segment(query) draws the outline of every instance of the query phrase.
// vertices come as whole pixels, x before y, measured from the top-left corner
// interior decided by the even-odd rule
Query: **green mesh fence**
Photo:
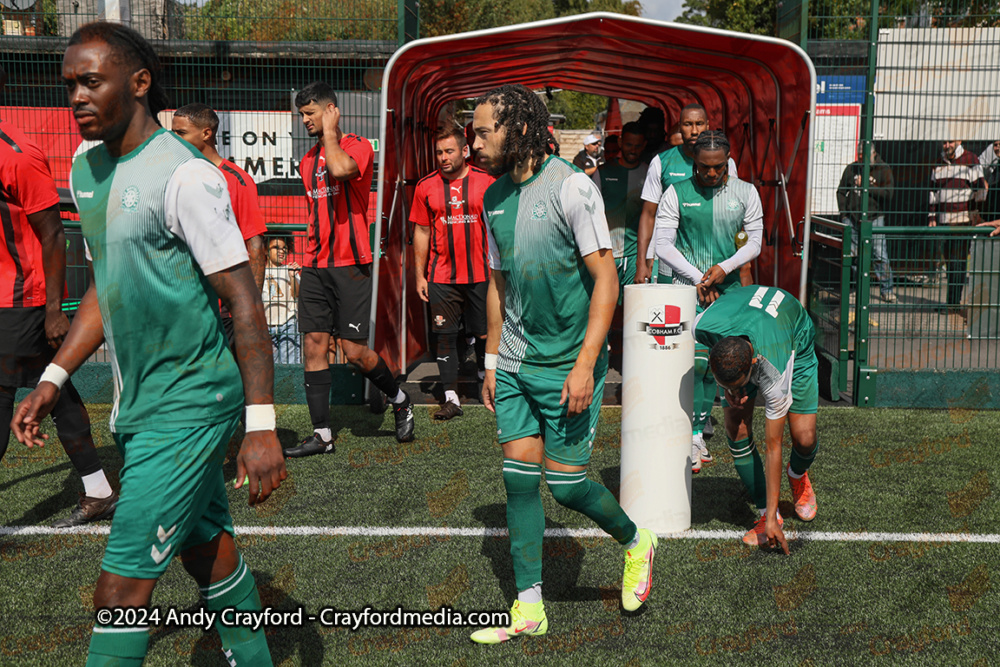
[[[852,383],[864,369],[906,371],[996,368],[997,343],[994,245],[970,226],[1000,218],[1000,186],[997,167],[1000,160],[1000,121],[995,107],[1000,79],[1000,1],[816,0],[783,7],[778,27],[782,35],[803,45],[817,68],[817,112],[814,118],[815,162],[811,208],[814,216],[850,226],[856,243],[854,277],[849,285],[850,327],[827,327],[819,343],[828,354],[847,349]],[[815,259],[810,273],[823,283],[813,286],[813,294],[823,293],[841,303],[841,295],[828,295],[833,283],[819,266],[839,250],[814,238]],[[828,314],[822,300],[813,299],[814,316],[821,323]],[[821,234],[837,236],[827,224]]]
[[[173,109],[195,101],[210,105],[220,117],[217,145],[220,155],[244,168],[257,183],[261,207],[270,231],[287,242],[286,264],[301,263],[305,245],[306,200],[298,163],[316,141],[308,137],[293,105],[294,93],[313,80],[324,80],[338,92],[342,129],[369,139],[375,150],[375,177],[372,182],[369,217],[374,222],[375,194],[380,154],[378,113],[383,66],[401,42],[417,37],[417,3],[413,0],[346,0],[337,2],[265,0],[215,0],[184,3],[167,0],[0,0],[0,64],[10,77],[0,100],[2,117],[20,128],[44,150],[63,199],[66,225],[69,296],[64,307],[72,313],[87,287],[87,273],[82,241],[67,189],[70,165],[81,144],[60,79],[62,56],[71,33],[89,20],[118,19],[142,33],[158,52],[171,108],[159,116],[160,123],[169,130]],[[295,306],[293,296],[283,288],[273,309],[277,323]],[[282,362],[299,363],[293,355]],[[276,266],[269,273],[283,274]]]

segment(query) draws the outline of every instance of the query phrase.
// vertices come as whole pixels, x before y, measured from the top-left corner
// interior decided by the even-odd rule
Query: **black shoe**
[[[335,446],[332,441],[324,441],[315,433],[305,439],[297,446],[292,448],[284,449],[283,453],[285,457],[303,457],[320,454],[331,454],[335,453]]]
[[[58,520],[52,524],[52,528],[68,528],[99,520],[111,518],[114,514],[119,496],[114,492],[108,498],[100,499],[87,496],[81,492],[77,506],[69,517]]]
[[[412,403],[409,396],[404,392],[405,399],[400,405],[393,405],[395,423],[396,439],[400,443],[412,441],[414,438],[414,419],[412,407]]]
[[[436,420],[449,420],[455,417],[464,415],[461,406],[449,400],[445,402],[443,406],[434,414],[433,418]]]

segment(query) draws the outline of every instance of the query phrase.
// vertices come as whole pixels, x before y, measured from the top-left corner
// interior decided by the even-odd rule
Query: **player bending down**
[[[567,162],[551,155],[555,141],[547,129],[548,110],[535,94],[525,86],[504,85],[479,98],[474,114],[475,146],[489,173],[499,179],[486,192],[483,209],[487,222],[491,275],[487,299],[488,328],[483,403],[496,413],[498,433],[503,452],[502,474],[507,494],[507,518],[518,597],[511,610],[511,626],[480,629],[471,636],[474,642],[496,644],[521,635],[544,635],[548,626],[541,593],[544,520],[540,491],[543,463],[547,484],[558,503],[588,516],[626,548],[622,601],[626,610],[635,610],[646,600],[650,590],[652,561],[657,540],[651,531],[637,528],[607,489],[585,476],[598,421],[607,365],[606,338],[618,297],[617,272],[602,201],[592,181]]]
[[[56,403],[62,383],[105,341],[111,359],[116,394],[109,425],[124,460],[121,494],[94,595],[95,608],[148,607],[155,584],[177,553],[199,587],[207,609],[260,610],[260,601],[253,577],[236,548],[222,464],[245,401],[247,407],[246,432],[237,461],[238,485],[249,481],[250,504],[261,502],[287,477],[275,427],[272,354],[260,294],[252,276],[243,239],[235,222],[223,174],[188,144],[157,125],[156,114],[168,105],[159,81],[159,62],[150,45],[137,32],[116,23],[88,23],[74,32],[64,56],[62,75],[82,138],[103,141],[73,161],[71,184],[91,267],[91,281],[64,342],[35,389],[19,406],[12,425],[20,442],[39,442],[38,424]],[[114,627],[98,622],[94,627],[86,666],[140,666],[146,654],[149,636],[147,627]],[[229,665],[272,665],[263,630],[216,624]],[[219,296],[233,314],[238,368],[225,340],[217,308]]]
[[[749,545],[780,546],[787,555],[788,546],[781,528],[783,520],[777,510],[781,484],[782,440],[787,416],[792,442],[792,451],[787,471],[797,515],[802,521],[812,521],[817,511],[816,499],[807,473],[817,451],[816,416],[818,404],[818,363],[814,348],[815,328],[807,312],[791,294],[778,288],[752,285],[728,290],[697,318],[694,335],[698,342],[711,348],[709,362],[717,381],[725,390],[725,425],[728,442],[738,474],[755,502],[759,517],[755,525],[742,539]],[[753,441],[752,418],[758,389],[765,399],[765,432],[767,461],[766,488],[762,461]]]

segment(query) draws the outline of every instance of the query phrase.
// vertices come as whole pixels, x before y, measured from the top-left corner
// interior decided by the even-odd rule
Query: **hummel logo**
[[[446,362],[447,362],[450,357],[450,355],[443,357],[437,357],[437,361]]]
[[[684,173],[668,172],[670,176],[679,177],[687,176],[688,175]]]
[[[151,556],[155,563],[158,564],[162,563],[169,553],[173,545],[168,545],[161,553],[154,544],[151,548]]]
[[[94,192],[92,191],[87,192],[79,190],[77,190],[76,193],[77,198],[94,198]]]
[[[578,190],[581,196],[585,196],[588,200],[592,197],[593,189],[589,187],[585,190],[584,188],[579,188],[578,186]]]
[[[158,526],[157,536],[161,544],[167,542],[165,541],[172,536],[176,530],[176,524],[167,532],[165,532],[162,526]]]
[[[207,192],[208,192],[217,198],[221,198],[221,195],[223,191],[223,188],[221,184],[217,185],[213,188],[207,184],[203,184]]]
[[[163,551],[158,550],[154,544],[151,548],[151,556],[155,563],[160,564],[168,555],[172,548],[172,544],[168,544]],[[176,531],[176,524],[168,531],[164,531],[162,525],[158,526],[157,537],[161,544],[165,543]]]
[[[684,202],[683,201],[682,206],[687,207],[700,207],[701,203],[700,202],[696,203],[692,203]]]
[[[348,327],[355,329],[359,334],[360,332],[360,327],[361,323],[354,324],[350,323],[348,323]]]
[[[488,213],[489,216],[501,215],[504,214],[505,211],[502,209],[498,210],[490,211]]]

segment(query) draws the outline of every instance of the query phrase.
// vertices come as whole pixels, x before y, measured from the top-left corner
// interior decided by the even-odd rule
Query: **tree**
[[[777,0],[686,0],[684,13],[678,18],[676,22],[754,34],[767,35],[775,35],[775,21],[777,13]]]
[[[566,119],[563,129],[591,129],[595,127],[595,115],[606,109],[608,104],[608,97],[567,90],[553,93],[552,98],[547,105],[550,113],[565,115]]]

